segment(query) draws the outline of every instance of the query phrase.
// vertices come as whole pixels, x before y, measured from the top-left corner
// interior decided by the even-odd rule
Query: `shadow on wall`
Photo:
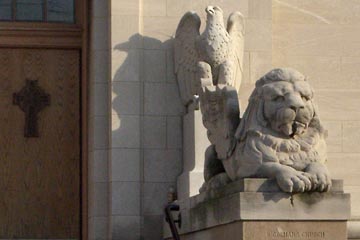
[[[114,239],[134,239],[134,233],[146,239],[162,239],[162,232],[163,210],[167,202],[167,194],[170,188],[175,187],[177,177],[182,171],[182,116],[184,112],[174,74],[172,46],[174,42],[170,39],[164,42],[137,34],[130,37],[127,42],[116,45],[112,54],[112,69],[119,67],[112,75],[112,133],[111,144],[113,149],[111,161],[112,197],[112,215],[116,215],[118,219],[113,221],[112,232]]]

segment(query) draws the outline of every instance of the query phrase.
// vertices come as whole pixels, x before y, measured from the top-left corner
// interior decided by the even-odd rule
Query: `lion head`
[[[320,132],[324,131],[320,124],[317,114],[316,108],[313,101],[314,92],[307,81],[306,77],[296,70],[289,68],[279,68],[271,71],[265,75],[256,82],[256,86],[249,100],[249,105],[244,115],[236,134],[239,139],[244,139],[246,135],[249,131],[253,131],[273,135],[282,138],[292,138],[303,135],[310,127],[316,128]]]
[[[220,104],[215,104],[203,97],[202,99],[209,103],[209,109],[225,113],[223,117],[214,114],[203,108],[215,117],[215,123],[222,124],[222,128],[208,127],[214,134],[211,151],[215,152],[212,157],[207,158],[207,166],[211,171],[214,160],[221,159],[223,168],[219,169],[226,171],[226,176],[233,181],[248,177],[264,177],[276,179],[281,189],[286,192],[301,192],[313,190],[326,191],[330,188],[331,182],[325,163],[327,159],[325,136],[325,131],[320,122],[313,100],[314,92],[307,81],[306,77],[294,69],[286,68],[279,68],[271,71],[257,81],[256,86],[250,97],[248,106],[242,117],[234,135],[229,134],[231,130],[222,135],[215,131],[231,125],[223,119],[230,119],[237,118],[236,114],[231,115],[227,114],[237,112],[213,107]],[[214,89],[211,94],[220,93],[220,89]],[[230,151],[218,151],[224,148]],[[222,96],[221,100],[228,99]],[[229,92],[228,88],[223,91]],[[225,146],[224,142],[230,143]]]

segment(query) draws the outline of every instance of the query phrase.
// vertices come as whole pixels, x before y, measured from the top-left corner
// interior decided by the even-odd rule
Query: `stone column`
[[[203,173],[204,167],[205,152],[206,148],[210,145],[210,143],[207,137],[206,130],[202,122],[202,115],[200,110],[191,110],[191,106],[190,109],[183,117],[183,170],[182,174],[178,177],[177,184],[178,195],[178,199],[184,199],[198,194],[200,188],[204,181]]]
[[[89,56],[90,60],[89,73],[89,81],[88,85],[89,91],[89,113],[88,117],[89,125],[89,147],[88,172],[88,239],[104,240],[109,238],[107,229],[109,228],[109,219],[111,215],[108,210],[109,206],[109,170],[108,166],[110,129],[109,128],[109,96],[108,92],[109,84],[109,28],[108,30],[109,22],[108,1],[95,0],[91,2],[91,18]]]

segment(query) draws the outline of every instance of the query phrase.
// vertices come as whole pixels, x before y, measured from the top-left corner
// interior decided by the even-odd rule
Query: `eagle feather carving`
[[[204,32],[200,34],[201,19],[195,12],[187,12],[181,19],[176,32],[175,39],[175,71],[177,78],[183,103],[187,106],[194,101],[194,96],[198,95],[201,87],[197,77],[199,66],[205,68],[200,71],[212,70],[208,73],[212,85],[223,84],[232,86],[238,90],[240,86],[243,71],[242,67],[244,46],[244,18],[240,12],[234,12],[228,17],[227,27],[225,27],[223,17],[223,12],[221,8],[216,6],[208,6],[205,10],[207,14],[206,26]]]

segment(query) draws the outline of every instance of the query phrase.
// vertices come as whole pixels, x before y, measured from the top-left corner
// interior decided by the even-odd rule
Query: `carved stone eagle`
[[[184,105],[188,105],[194,100],[194,96],[199,94],[200,86],[199,78],[207,77],[212,80],[212,85],[225,84],[233,86],[238,90],[240,86],[243,71],[242,68],[244,45],[244,18],[240,12],[234,12],[228,17],[227,27],[224,26],[223,13],[222,9],[219,7],[208,6],[205,10],[207,14],[206,26],[204,32],[200,35],[199,31],[201,23],[200,17],[194,12],[187,12],[181,19],[176,32],[175,39],[175,49],[174,53],[175,61],[175,71],[180,90],[181,97],[183,101]]]

